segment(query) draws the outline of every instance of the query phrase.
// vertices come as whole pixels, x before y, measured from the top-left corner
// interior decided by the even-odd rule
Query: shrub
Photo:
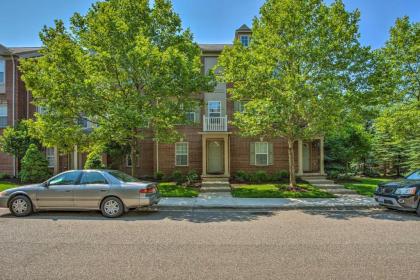
[[[267,172],[260,170],[252,174],[251,173],[250,180],[253,183],[261,183],[266,182],[270,180],[269,175],[268,177]]]
[[[0,180],[6,179],[10,179],[12,177],[8,174],[4,173],[0,173]]]
[[[234,179],[235,181],[244,183],[249,181],[250,178],[249,174],[248,174],[244,171],[238,170],[240,171],[235,172],[234,177]]]
[[[187,175],[187,181],[194,182],[198,181],[200,178],[200,176],[198,174],[195,170],[190,170]]]
[[[90,153],[88,154],[87,159],[84,166],[84,169],[104,169],[105,167],[105,166],[102,162],[102,155],[101,153],[94,150]]]
[[[273,180],[277,181],[281,181],[289,178],[289,172],[285,170],[280,170],[280,171],[274,174],[273,176]]]
[[[44,181],[49,178],[50,174],[48,166],[48,162],[45,158],[44,154],[40,152],[35,144],[30,144],[30,145],[24,156],[22,160],[22,167],[19,176],[22,182],[40,182]]]
[[[340,173],[340,171],[336,170],[329,170],[327,176],[330,179],[337,179]]]
[[[179,170],[174,170],[176,171],[173,171],[171,178],[179,185],[185,182],[186,178],[185,177]]]
[[[158,171],[157,173],[156,171],[155,178],[156,180],[161,181],[164,177],[164,173],[160,171]]]

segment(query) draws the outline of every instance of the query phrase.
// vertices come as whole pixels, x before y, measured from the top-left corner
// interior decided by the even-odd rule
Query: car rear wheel
[[[118,217],[122,215],[124,211],[124,206],[122,202],[119,198],[115,197],[109,197],[105,199],[104,200],[101,205],[101,211],[103,216],[110,218],[114,218]]]
[[[31,214],[33,210],[31,200],[27,197],[22,195],[18,195],[11,199],[9,206],[10,211],[14,216],[21,217],[27,216]]]

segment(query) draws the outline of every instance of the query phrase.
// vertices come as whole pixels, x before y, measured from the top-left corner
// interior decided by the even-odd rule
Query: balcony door
[[[217,118],[221,117],[221,101],[209,101],[208,104],[208,117],[211,118]]]

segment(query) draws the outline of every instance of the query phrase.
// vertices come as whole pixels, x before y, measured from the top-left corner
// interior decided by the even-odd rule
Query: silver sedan
[[[12,214],[19,217],[30,215],[33,211],[50,210],[100,210],[105,217],[113,218],[121,215],[129,210],[144,207],[151,206],[158,203],[160,198],[159,192],[155,183],[141,181],[122,172],[111,170],[73,170],[58,174],[45,182],[40,184],[29,185],[10,189],[0,192],[0,207],[5,208],[9,208]]]

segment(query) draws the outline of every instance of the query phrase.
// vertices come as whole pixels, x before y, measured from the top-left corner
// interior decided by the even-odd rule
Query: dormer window
[[[248,47],[250,42],[250,36],[248,35],[241,35],[240,38],[240,42],[241,42],[243,46]]]

